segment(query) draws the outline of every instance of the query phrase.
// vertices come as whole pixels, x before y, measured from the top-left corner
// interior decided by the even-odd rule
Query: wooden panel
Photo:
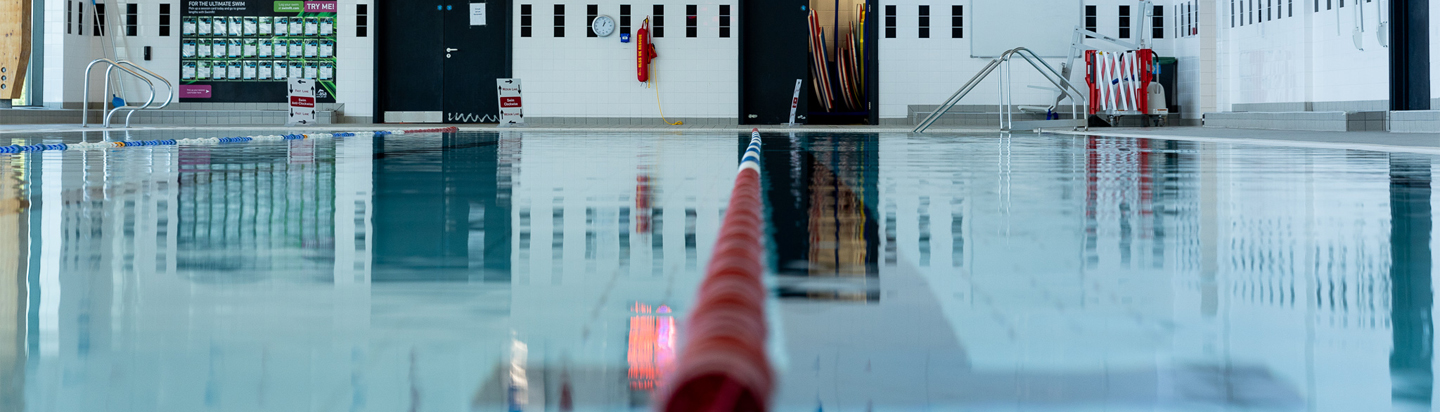
[[[0,0],[0,99],[19,99],[30,57],[30,36],[31,0]]]

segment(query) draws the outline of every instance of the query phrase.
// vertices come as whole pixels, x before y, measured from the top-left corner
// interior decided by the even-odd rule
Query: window
[[[554,19],[553,17],[554,37],[561,38],[565,35],[564,17],[565,11],[565,6],[562,4],[557,4],[553,6]]]
[[[75,21],[77,29],[77,34],[84,36],[83,28],[85,27],[84,20],[84,5],[83,1],[76,1],[76,17]]]
[[[654,5],[652,9],[652,20],[651,24],[652,28],[652,36],[656,38],[660,38],[664,37],[664,5]]]
[[[130,3],[126,5],[126,36],[138,36],[138,4]]]
[[[686,5],[686,38],[695,38],[698,34],[698,5]]]
[[[357,4],[356,13],[356,37],[367,37],[368,33],[368,4]]]
[[[1333,0],[1326,0],[1326,10],[1331,10],[1333,7]]]
[[[1126,39],[1131,38],[1131,13],[1130,6],[1126,5],[1121,5],[1119,8],[1119,38]]]
[[[729,38],[731,33],[731,5],[719,5],[719,22],[720,26],[719,31],[719,37],[724,38]]]
[[[1293,13],[1294,9],[1294,0],[1288,0],[1287,4],[1288,8],[1288,13],[1287,17],[1294,17]]]
[[[897,22],[897,6],[893,5],[887,5],[886,7],[885,16],[886,38],[896,38],[897,32],[896,26]]]
[[[159,14],[158,16],[159,24],[158,28],[159,36],[164,37],[169,37],[171,28],[171,4],[167,3],[161,3],[159,6]]]
[[[1274,5],[1272,4],[1273,0],[1266,0],[1266,21],[1273,21],[1274,17]]]
[[[1180,8],[1180,21],[1179,25],[1180,33],[1179,37],[1184,37],[1188,36],[1189,31],[1188,26],[1189,25],[1188,18],[1189,18],[1188,3],[1186,3],[1179,6]]]
[[[520,23],[521,37],[532,37],[532,24],[533,20],[532,11],[532,4],[522,4],[520,8]]]
[[[1097,32],[1097,6],[1091,5],[1087,5],[1085,8],[1085,30],[1093,32]],[[1087,36],[1087,38],[1093,38],[1093,36]]]
[[[1164,6],[1153,6],[1152,29],[1152,37],[1156,39],[1164,39]]]
[[[67,1],[66,14],[66,34],[73,34],[72,24],[72,20],[74,12],[74,1]]]
[[[963,5],[952,5],[952,38],[963,38],[964,10]]]
[[[625,34],[631,34],[631,5],[625,4],[620,6],[619,32]]]
[[[1236,23],[1235,12],[1236,14],[1235,5],[1235,0],[1230,0],[1230,14],[1231,28],[1236,27]]]
[[[1198,3],[1194,2],[1190,5],[1190,10],[1191,14],[1190,19],[1191,23],[1190,30],[1190,35],[1193,36],[1198,35]]]
[[[106,27],[106,16],[105,3],[93,3],[94,13],[93,11],[94,26],[92,30],[92,35],[98,37],[105,35]]]
[[[929,27],[930,13],[928,5],[920,5],[918,8],[918,38],[929,38]]]
[[[587,8],[586,27],[587,37],[599,37],[593,30],[593,25],[594,21],[598,16],[598,5],[590,4]]]

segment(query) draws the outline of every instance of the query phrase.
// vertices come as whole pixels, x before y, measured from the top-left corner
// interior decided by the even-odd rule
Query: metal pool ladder
[[[89,91],[91,71],[96,64],[105,63],[108,67],[105,72],[104,95],[108,98],[110,94],[113,70],[119,68],[123,72],[144,81],[149,87],[150,95],[145,104],[138,106],[126,104],[122,105],[113,105],[114,100],[107,102],[102,100],[101,108],[104,112],[103,121],[103,127],[109,128],[111,116],[116,112],[122,110],[130,111],[125,118],[125,128],[130,127],[130,119],[137,110],[158,110],[168,106],[174,100],[176,90],[170,82],[163,77],[128,60],[114,60],[101,58],[93,61],[86,68],[84,80],[82,108],[82,127],[88,127]],[[166,99],[161,105],[152,107],[155,102],[155,84],[151,78],[162,81],[166,88]],[[116,106],[106,110],[106,104]]]
[[[1001,130],[1008,131],[1014,127],[1011,87],[1010,60],[1016,56],[1021,57],[1072,101],[1072,117],[1084,126],[1080,110],[1081,102],[1088,102],[1085,94],[1070,83],[1067,79],[1030,50],[1020,47],[1005,52],[999,57],[992,60],[978,73],[945,102],[916,126],[913,132],[922,133],[929,128],[993,72],[1004,67],[1001,72],[999,113]]]

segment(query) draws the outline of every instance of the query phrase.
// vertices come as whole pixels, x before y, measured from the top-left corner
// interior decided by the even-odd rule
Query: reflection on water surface
[[[355,410],[643,410],[672,361],[748,135],[741,133],[625,134],[513,132],[292,141],[285,143],[0,154],[0,411]],[[764,192],[770,218],[773,346],[780,374],[780,410],[1428,410],[1433,396],[1432,157],[1418,155],[1041,135],[925,136],[858,134],[765,135]],[[79,136],[40,135],[23,138],[35,143],[79,140]]]

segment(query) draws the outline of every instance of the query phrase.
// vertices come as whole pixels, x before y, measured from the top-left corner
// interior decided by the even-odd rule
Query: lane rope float
[[[387,130],[356,132],[330,132],[324,133],[248,136],[145,140],[63,144],[45,144],[0,146],[0,154],[74,150],[99,150],[121,148],[157,146],[187,146],[228,144],[258,142],[273,142],[312,139],[353,137],[363,135],[370,135],[374,137],[382,137],[388,135],[397,135],[427,133],[458,133],[458,127],[400,130]]]
[[[676,358],[674,371],[668,375],[658,397],[657,410],[668,412],[711,411],[767,411],[774,388],[774,373],[766,351],[768,335],[765,307],[768,296],[763,280],[765,268],[764,223],[760,178],[761,140],[758,129],[754,129],[748,146],[741,159],[729,203],[713,252],[687,323],[684,345]]]

